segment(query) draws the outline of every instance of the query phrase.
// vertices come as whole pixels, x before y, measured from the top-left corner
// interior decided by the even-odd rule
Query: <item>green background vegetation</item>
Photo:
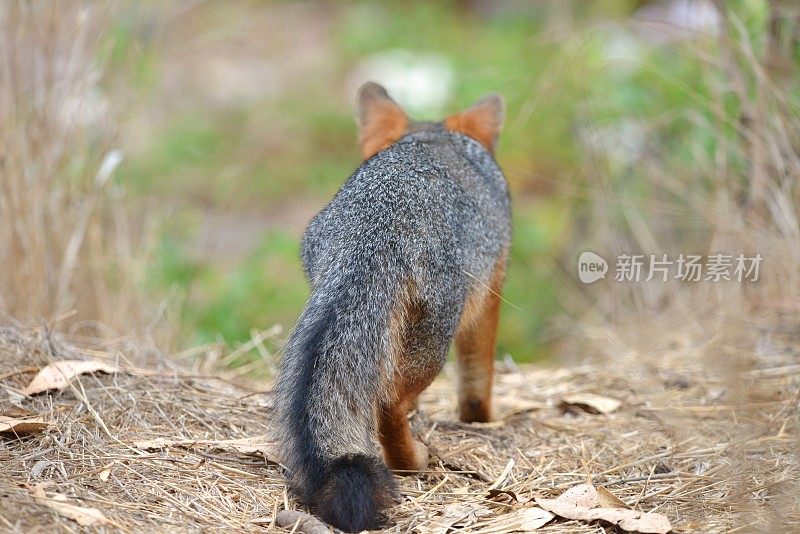
[[[507,121],[497,157],[512,184],[514,206],[514,241],[498,348],[522,361],[546,357],[556,346],[557,332],[550,327],[566,306],[559,295],[573,283],[571,265],[580,247],[592,244],[586,222],[588,199],[598,188],[592,177],[599,173],[634,199],[653,194],[638,175],[642,164],[689,168],[714,156],[721,144],[736,138],[737,102],[727,91],[722,71],[711,71],[698,49],[715,50],[716,35],[697,35],[665,42],[634,28],[643,1],[496,3],[488,2],[352,2],[303,5],[270,2],[210,3],[150,34],[148,24],[159,12],[151,5],[133,5],[111,35],[111,65],[122,74],[108,83],[125,83],[131,91],[130,137],[135,147],[120,166],[117,182],[145,204],[154,200],[171,211],[148,277],[148,290],[158,297],[169,293],[181,325],[182,345],[219,340],[233,345],[278,322],[290,329],[308,293],[297,254],[303,217],[321,208],[359,163],[348,77],[363,59],[387,50],[402,49],[415,54],[437,54],[450,63],[454,77],[450,100],[422,120],[463,108],[485,92],[499,91],[507,98]],[[235,67],[247,71],[251,55],[268,57],[268,63],[284,78],[278,89],[217,101],[202,92],[205,84],[214,85],[213,71],[176,75],[174,69],[184,59],[198,56],[217,39],[225,46],[236,43],[227,60],[242,62]],[[264,220],[254,245],[230,258],[196,248],[208,212],[237,221]],[[765,1],[731,1],[747,39],[758,48],[763,40],[767,9]],[[241,26],[264,19],[290,27],[277,37]],[[713,180],[688,182],[685,187],[709,190]],[[730,122],[727,139],[719,137],[718,122]],[[303,47],[310,47],[312,59],[304,66]],[[184,27],[178,36],[170,34],[170,24]],[[723,117],[713,103],[723,102]]]

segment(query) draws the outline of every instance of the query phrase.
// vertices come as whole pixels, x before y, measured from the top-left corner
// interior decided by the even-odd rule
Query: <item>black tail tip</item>
[[[385,511],[398,502],[399,496],[394,478],[384,463],[378,458],[365,455],[348,455],[338,459],[330,465],[326,478],[322,483],[317,494],[308,496],[308,503],[319,517],[334,526],[346,532],[378,529],[385,525]]]

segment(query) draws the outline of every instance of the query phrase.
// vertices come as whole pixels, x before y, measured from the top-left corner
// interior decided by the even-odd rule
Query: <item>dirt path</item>
[[[530,366],[497,373],[497,421],[489,424],[462,424],[455,419],[453,380],[448,369],[423,396],[422,410],[412,422],[433,453],[429,470],[419,475],[399,478],[404,502],[391,513],[398,532],[443,532],[450,523],[465,524],[464,532],[494,532],[530,506],[533,497],[552,497],[586,481],[606,488],[634,510],[661,512],[681,531],[725,531],[736,527],[794,529],[800,527],[797,504],[800,463],[797,452],[800,424],[797,407],[800,366],[775,358],[768,367],[749,369],[741,378],[750,400],[743,403],[719,381],[692,372],[643,374],[634,367],[586,366],[550,369]],[[0,479],[0,531],[92,530],[76,523],[76,506],[87,508],[113,531],[255,530],[272,525],[276,512],[295,503],[287,494],[279,465],[280,453],[264,438],[270,428],[269,392],[262,393],[215,378],[177,370],[166,360],[132,346],[102,347],[88,351],[58,340],[51,344],[37,335],[9,330],[0,332],[0,413],[42,417],[48,427],[16,437],[7,433],[0,436],[0,460],[5,475]],[[19,393],[39,369],[55,359],[95,359],[130,369],[122,355],[141,366],[134,370],[82,376],[75,387],[28,397]],[[595,532],[597,528],[580,521],[554,519],[540,530],[551,532]],[[604,401],[570,398],[589,393],[602,395]],[[454,518],[453,511],[468,512]]]

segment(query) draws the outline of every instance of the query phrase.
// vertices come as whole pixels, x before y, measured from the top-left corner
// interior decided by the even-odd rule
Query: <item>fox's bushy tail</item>
[[[326,521],[345,531],[353,532],[380,527],[384,519],[383,511],[397,501],[397,490],[393,476],[376,452],[374,442],[376,405],[386,390],[385,377],[391,376],[393,364],[390,352],[391,341],[389,331],[392,303],[398,294],[397,287],[385,279],[385,273],[362,271],[354,275],[339,275],[315,288],[287,344],[282,371],[276,387],[276,407],[283,453],[293,489],[313,512]]]

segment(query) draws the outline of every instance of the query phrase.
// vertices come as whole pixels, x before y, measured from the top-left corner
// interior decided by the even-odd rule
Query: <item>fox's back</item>
[[[330,267],[338,268],[355,260],[359,264],[368,259],[411,271],[416,282],[424,283],[431,277],[465,275],[484,280],[489,275],[500,252],[507,247],[510,237],[510,212],[507,186],[504,176],[491,155],[472,139],[456,133],[423,131],[412,133],[364,162],[346,182],[334,198],[309,224],[303,242],[303,260],[312,283]]]
[[[455,346],[459,368],[458,413],[463,422],[490,421],[494,350],[502,287],[510,242],[510,214],[507,184],[493,157],[504,116],[503,98],[496,94],[486,95],[470,107],[439,122],[413,122],[380,85],[369,82],[360,87],[357,100],[360,149],[365,162],[351,175],[328,205],[310,222],[303,239],[302,258],[312,291],[286,345],[282,369],[275,388],[277,436],[285,452],[293,491],[323,519],[348,532],[381,528],[387,520],[386,510],[399,500],[391,468],[405,473],[425,469],[429,458],[426,446],[414,438],[407,415],[417,397],[443,368],[451,343]],[[373,441],[378,436],[385,461],[381,461]]]

